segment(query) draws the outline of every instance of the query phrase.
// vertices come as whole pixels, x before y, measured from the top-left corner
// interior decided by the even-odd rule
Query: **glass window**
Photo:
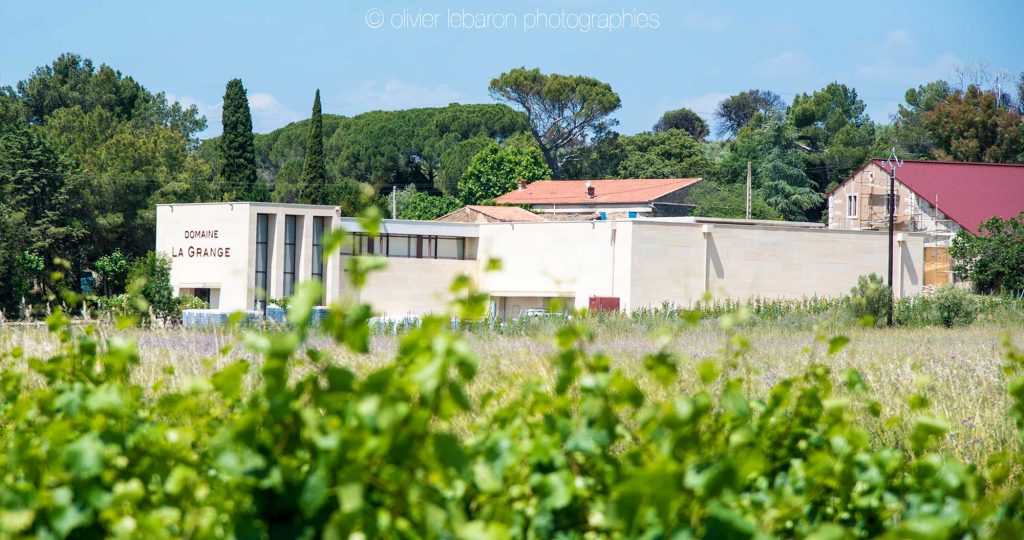
[[[296,240],[297,216],[291,215],[285,215],[284,248],[284,277],[283,292],[284,296],[291,296],[294,291],[296,267]]]
[[[356,242],[357,235],[353,234],[350,234],[342,241],[340,249],[340,255],[349,255],[353,254]]]
[[[387,242],[387,257],[409,257],[412,252],[410,249],[411,241],[411,237],[402,235],[387,235],[385,238]]]
[[[847,217],[858,217],[858,195],[848,195],[847,206]]]
[[[323,281],[324,256],[323,247],[323,240],[325,223],[326,217],[313,217],[312,246],[312,252],[311,271],[312,277]]]
[[[257,214],[256,235],[256,254],[255,277],[254,285],[255,291],[254,309],[258,310],[262,310],[264,306],[263,300],[267,292],[268,245],[268,220],[269,216],[266,214]]]
[[[455,238],[439,237],[436,241],[436,258],[449,259],[464,259],[465,242],[465,238]]]

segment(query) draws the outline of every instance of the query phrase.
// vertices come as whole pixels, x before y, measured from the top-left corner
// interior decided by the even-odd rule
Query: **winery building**
[[[593,221],[459,222],[384,220],[379,236],[369,237],[355,219],[341,216],[338,207],[244,202],[158,205],[156,249],[172,258],[171,282],[177,295],[190,294],[207,299],[214,310],[262,310],[264,300],[289,296],[300,281],[317,277],[326,285],[325,304],[354,295],[345,276],[349,257],[378,256],[387,258],[386,269],[373,273],[358,295],[384,316],[397,317],[443,311],[450,300],[449,284],[459,275],[469,275],[490,298],[494,316],[515,317],[530,309],[543,309],[556,297],[569,306],[586,307],[593,297],[615,300],[621,310],[692,304],[708,294],[718,298],[834,296],[845,294],[862,274],[887,271],[887,236],[884,232],[828,229],[819,224],[692,218],[628,218]],[[894,290],[901,297],[921,292],[923,234],[899,233],[894,248],[895,275]],[[323,240],[328,231],[341,228],[349,235],[339,250],[325,254]],[[501,270],[485,271],[490,259],[501,259]]]

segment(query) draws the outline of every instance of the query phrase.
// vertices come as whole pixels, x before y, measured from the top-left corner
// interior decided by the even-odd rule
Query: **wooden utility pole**
[[[397,212],[397,186],[393,185],[392,197],[392,206],[391,219],[398,219]]]
[[[895,189],[896,171],[902,164],[897,155],[894,146],[890,155],[884,165],[888,167],[890,179],[889,193],[887,199],[888,205],[888,285],[890,289],[889,308],[887,316],[887,326],[893,326],[893,314],[895,302],[893,296],[893,260],[894,238],[894,219],[896,198]]]
[[[746,207],[745,214],[747,220],[751,219],[752,209],[752,195],[751,191],[752,187],[752,165],[749,160],[747,163],[746,190]]]

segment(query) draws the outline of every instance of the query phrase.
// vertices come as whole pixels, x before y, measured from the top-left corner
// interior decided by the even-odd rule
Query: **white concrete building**
[[[389,316],[419,315],[444,310],[450,300],[449,285],[457,275],[469,275],[490,297],[494,313],[513,318],[526,309],[546,307],[551,298],[563,298],[568,306],[587,307],[591,296],[619,298],[620,309],[629,310],[666,304],[689,305],[709,292],[716,298],[835,296],[847,293],[862,273],[886,273],[887,236],[884,232],[829,230],[820,225],[695,218],[646,218],[583,222],[476,223],[385,220],[379,237],[367,238],[355,219],[339,216],[334,207],[261,203],[160,204],[157,208],[157,250],[172,257],[171,281],[176,294],[192,294],[209,299],[211,308],[226,310],[260,309],[262,297],[277,298],[290,294],[297,282],[315,277],[325,282],[325,304],[351,294],[345,274],[347,258],[371,254],[386,256],[388,264],[384,270],[373,273],[359,295],[380,313]],[[899,296],[915,295],[921,291],[923,234],[900,233],[894,251],[896,274],[894,289]],[[340,227],[351,233],[341,250],[323,257],[323,233]],[[491,258],[501,259],[501,271],[484,272]]]

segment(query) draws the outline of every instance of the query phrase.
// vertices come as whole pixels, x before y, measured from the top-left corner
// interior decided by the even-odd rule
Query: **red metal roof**
[[[468,205],[467,208],[502,222],[539,222],[546,221],[542,217],[529,211],[519,207],[490,206],[480,205]]]
[[[684,178],[682,179],[613,179],[591,180],[550,180],[536,181],[527,185],[525,189],[513,191],[497,198],[497,202],[505,204],[580,204],[587,205],[641,203],[648,203],[700,181],[702,178]],[[594,188],[595,196],[591,199],[587,194],[587,181]]]
[[[976,233],[981,223],[996,216],[1006,219],[1017,215],[1024,210],[1024,165],[906,160],[896,171],[896,180],[906,186],[964,228]],[[882,166],[884,160],[871,160],[874,165]]]

